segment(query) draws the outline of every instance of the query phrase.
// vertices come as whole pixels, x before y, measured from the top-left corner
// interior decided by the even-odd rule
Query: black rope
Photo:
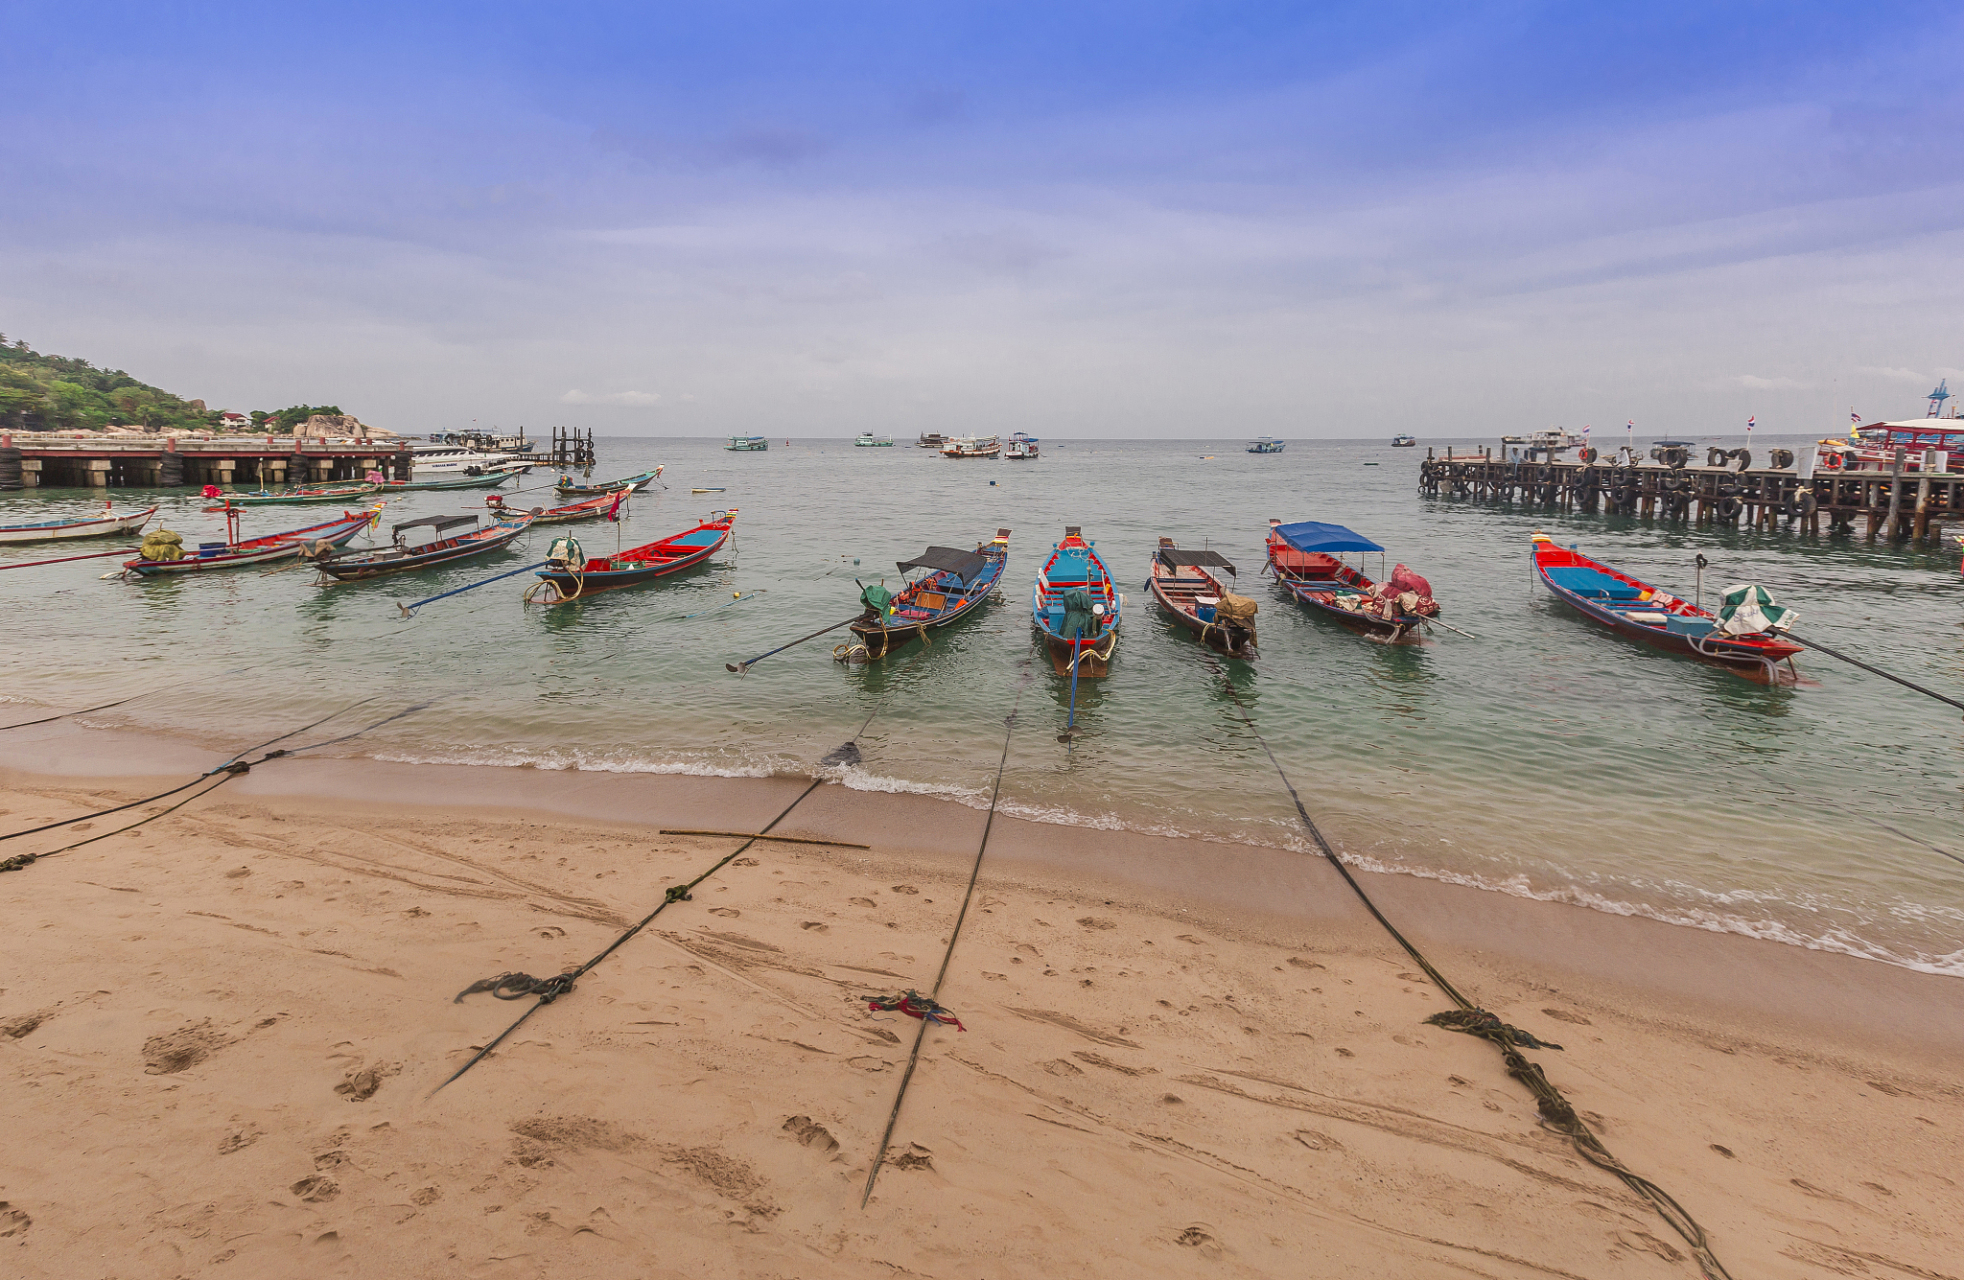
[[[1021,698],[1030,681],[1027,658],[1011,712],[1005,718],[1005,735],[985,825],[965,893],[938,972],[927,998],[931,1004],[938,1004],[938,995],[947,974],[955,947],[975,890],[998,804],[1003,774]],[[893,1135],[908,1086],[916,1068],[930,1019],[923,1016],[905,1070],[899,1084],[891,1112],[872,1164],[862,1196],[861,1209],[866,1207]]]
[[[692,880],[667,888],[662,901],[647,915],[620,935],[602,951],[576,969],[542,980],[522,974],[505,974],[475,983],[457,996],[457,1000],[478,991],[490,991],[494,994],[508,982],[513,990],[524,984],[531,984],[529,990],[518,990],[515,996],[499,996],[508,999],[536,993],[537,1001],[453,1074],[431,1091],[431,1096],[456,1080],[490,1053],[541,1008],[573,990],[573,984],[641,931],[674,902],[690,900],[693,889],[750,848],[757,838],[753,836]],[[760,831],[759,835],[768,833],[824,781],[815,777],[808,787]]]
[[[85,714],[122,705],[142,695],[133,695],[110,703],[29,721],[0,726],[0,731],[49,723],[61,719]]]
[[[1624,1167],[1586,1124],[1538,1065],[1524,1058],[1519,1047],[1560,1048],[1529,1036],[1468,1001],[1381,912],[1317,828],[1293,784],[1249,714],[1229,676],[1209,654],[1204,658],[1222,683],[1248,731],[1257,739],[1289,794],[1304,825],[1325,857],[1372,915],[1459,1009],[1434,1015],[1426,1022],[1487,1039],[1500,1048],[1507,1071],[1536,1097],[1541,1124],[1568,1137],[1579,1154],[1645,1198],[1686,1242],[1708,1280],[1731,1280],[1711,1248],[1704,1229],[1672,1196],[1654,1183]]]
[[[1892,674],[1812,640],[1789,633],[1790,638],[1812,649],[1829,655],[1876,675],[1959,709],[1964,709],[1964,703],[1936,692],[1906,679]]]

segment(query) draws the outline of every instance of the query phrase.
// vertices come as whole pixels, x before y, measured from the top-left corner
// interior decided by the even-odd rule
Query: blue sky
[[[1022,429],[1057,436],[1467,436],[1561,423],[1691,432],[1830,429],[1848,416],[1912,416],[1936,378],[1964,370],[1964,182],[1955,171],[1964,95],[1954,56],[1964,17],[1955,5],[1148,4],[271,5],[15,3],[0,58],[0,330],[235,409],[333,401],[376,424],[414,433],[482,422],[648,435]]]

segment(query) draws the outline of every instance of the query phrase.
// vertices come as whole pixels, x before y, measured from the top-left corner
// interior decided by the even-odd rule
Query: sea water
[[[1713,529],[1421,497],[1416,476],[1425,452],[1370,442],[1292,441],[1281,455],[1248,455],[1240,440],[1121,442],[1045,438],[1038,461],[947,460],[930,450],[772,437],[769,452],[728,453],[713,439],[602,439],[596,480],[664,464],[663,487],[633,496],[622,520],[543,528],[508,551],[435,571],[323,587],[305,567],[140,581],[100,580],[114,559],[5,572],[7,701],[73,707],[146,694],[84,722],[156,729],[234,750],[366,696],[377,714],[433,698],[432,706],[331,751],[401,761],[752,776],[807,770],[876,711],[845,784],[986,805],[1006,714],[1018,712],[1003,788],[1006,811],[1042,821],[1306,849],[1287,795],[1220,684],[1225,671],[1326,833],[1362,866],[1849,953],[1930,971],[1964,974],[1958,712],[1826,657],[1803,655],[1800,683],[1772,687],[1605,633],[1536,586],[1528,559],[1534,530],[1688,598],[1702,551],[1706,601],[1734,582],[1759,582],[1800,613],[1796,630],[1917,682],[1964,697],[1964,590],[1955,549],[1894,549],[1853,538]],[[1349,524],[1431,581],[1449,623],[1420,644],[1384,645],[1300,608],[1261,575],[1268,518]],[[860,583],[900,584],[896,563],[931,545],[972,546],[1012,529],[999,597],[962,623],[871,666],[834,661],[843,628],[730,675],[733,663],[856,613]],[[526,574],[423,607],[406,621],[396,606],[541,559],[551,537],[572,533],[595,555],[669,536],[723,507],[739,508],[734,541],[702,570],[552,609],[522,602]],[[1059,743],[1071,692],[1035,644],[1027,606],[1033,576],[1068,523],[1093,540],[1127,599],[1111,676],[1079,684],[1075,741]],[[1232,560],[1239,591],[1260,601],[1258,659],[1221,661],[1161,615],[1142,586],[1161,535]],[[222,521],[186,491],[117,491],[118,504],[157,501],[187,544],[222,537]],[[0,496],[0,524],[87,509],[96,494],[53,490]],[[481,491],[404,495],[384,522],[480,506]],[[258,508],[244,517],[247,537],[317,522],[336,508]],[[103,542],[0,548],[0,563],[103,548]],[[549,471],[515,482],[516,503],[553,505]]]

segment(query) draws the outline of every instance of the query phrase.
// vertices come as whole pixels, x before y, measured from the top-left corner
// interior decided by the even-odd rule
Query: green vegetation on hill
[[[189,401],[137,380],[121,370],[98,369],[86,360],[36,353],[23,339],[10,342],[0,333],[0,428],[25,431],[51,431],[121,425],[183,431],[198,429],[225,430],[221,412],[207,410],[202,401]],[[275,411],[254,411],[249,415],[252,433],[290,434],[312,415],[342,415],[340,407],[298,405]]]
[[[121,370],[98,369],[87,361],[37,353],[23,339],[10,343],[0,334],[0,423],[18,430],[55,430],[122,424],[187,430],[214,427],[220,415],[206,410],[201,402],[189,401],[137,380]]]

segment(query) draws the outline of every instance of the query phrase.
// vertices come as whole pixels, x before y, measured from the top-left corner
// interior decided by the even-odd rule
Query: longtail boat
[[[351,553],[328,551],[307,556],[326,577],[342,581],[364,580],[385,575],[431,567],[494,552],[507,546],[533,524],[534,512],[508,514],[483,527],[476,527],[478,515],[436,516],[401,522],[392,526],[392,546],[376,550]],[[419,543],[410,541],[409,531],[428,528],[431,540]],[[465,525],[473,526],[467,531],[458,531]]]
[[[617,496],[613,493],[604,493],[571,504],[540,510],[533,522],[540,525],[564,523],[605,516],[612,510]],[[506,506],[506,495],[494,494],[487,497],[486,504],[501,515],[516,515],[521,513]]]
[[[231,507],[340,502],[344,503],[364,497],[380,488],[366,482],[319,487],[291,488],[277,492],[264,490],[254,492],[226,494],[221,505],[204,508],[210,512],[219,512]]]
[[[579,484],[563,474],[555,487],[562,496],[590,496],[613,493],[622,490],[637,492],[645,488],[660,476],[664,468],[659,466],[650,470],[617,480],[593,484]]]
[[[1758,588],[1738,587],[1727,590],[1728,607],[1718,615],[1595,561],[1572,548],[1561,549],[1544,533],[1533,534],[1533,562],[1537,575],[1555,596],[1603,626],[1658,647],[1730,666],[1752,676],[1774,679],[1776,665],[1806,650],[1782,634],[1792,621],[1792,612],[1773,603],[1771,597]],[[1731,597],[1742,591],[1757,597],[1735,608]]]
[[[586,557],[577,540],[569,537],[556,539],[548,556],[548,567],[536,573],[540,581],[527,591],[525,600],[548,604],[563,603],[646,582],[700,565],[719,550],[729,538],[738,509],[715,513],[691,530],[610,556]]]
[[[0,544],[21,543],[114,535],[139,530],[156,514],[157,505],[134,513],[114,513],[113,503],[106,503],[101,511],[89,516],[56,518],[52,520],[0,526]]]
[[[212,571],[254,565],[342,546],[373,524],[383,509],[379,505],[364,511],[346,511],[340,519],[242,541],[237,535],[237,513],[228,512],[228,540],[201,544],[192,551],[184,549],[178,536],[159,529],[145,539],[144,554],[123,564],[124,570],[145,577]]]
[[[1235,566],[1218,553],[1210,550],[1180,550],[1171,537],[1160,537],[1146,586],[1160,606],[1204,643],[1232,657],[1254,658],[1257,635],[1253,619],[1258,607],[1257,602],[1232,592],[1214,571],[1223,569],[1231,576],[1238,576]]]
[[[861,599],[867,610],[866,616],[849,625],[856,640],[843,647],[843,658],[879,659],[917,638],[927,642],[927,631],[948,626],[979,608],[998,585],[1006,567],[1009,529],[1001,527],[993,539],[970,552],[932,545],[912,560],[896,562],[902,574],[921,569],[929,571],[890,596],[882,586],[862,587]]]
[[[522,475],[527,467],[513,467],[494,470],[480,474],[467,474],[454,478],[430,480],[384,481],[376,487],[383,491],[394,492],[454,490],[497,487],[517,475]]]
[[[1343,526],[1310,521],[1287,524],[1272,518],[1267,543],[1267,567],[1279,585],[1296,600],[1367,634],[1395,643],[1417,634],[1421,624],[1441,612],[1427,581],[1400,564],[1383,583],[1338,559],[1344,553],[1380,552],[1381,558],[1385,548]]]
[[[1032,596],[1033,624],[1042,637],[1057,674],[1069,674],[1075,665],[1081,677],[1105,677],[1115,649],[1123,601],[1092,542],[1082,538],[1079,526],[1067,526],[1064,535],[1038,574]]]

